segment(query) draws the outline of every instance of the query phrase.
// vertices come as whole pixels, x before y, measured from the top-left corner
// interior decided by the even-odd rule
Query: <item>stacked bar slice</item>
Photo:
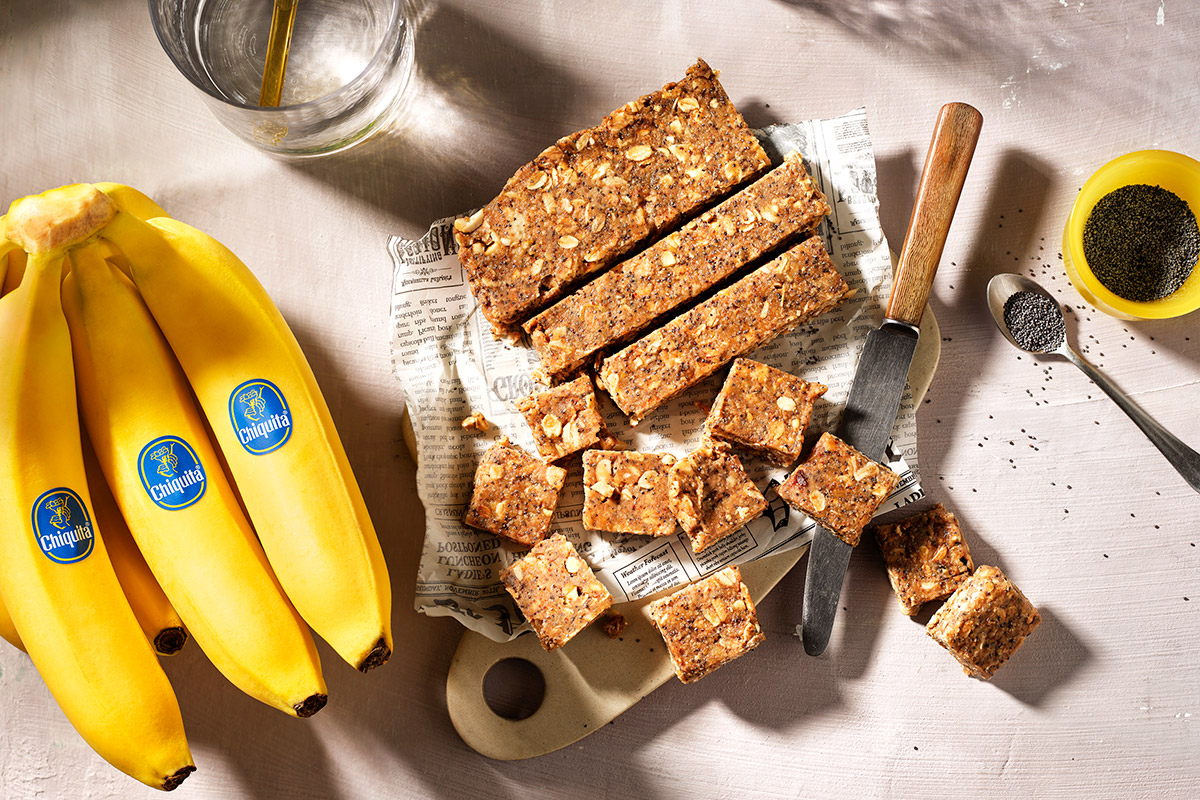
[[[831,209],[807,172],[799,155],[791,154],[782,165],[731,198],[606,273],[524,324],[546,374],[561,377],[583,366],[593,354],[634,337],[664,315],[706,291],[792,237],[813,230]]]

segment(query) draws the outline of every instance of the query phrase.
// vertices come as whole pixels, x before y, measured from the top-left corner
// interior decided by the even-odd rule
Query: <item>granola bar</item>
[[[739,459],[727,445],[706,443],[680,460],[671,468],[669,475],[669,495],[673,512],[691,542],[693,551],[698,553],[764,512],[767,505],[765,498],[746,474]]]
[[[780,497],[791,506],[799,510],[852,546],[857,546],[863,528],[897,484],[899,476],[886,467],[870,459],[842,440],[826,431],[819,439],[808,459],[799,464],[777,491]]]
[[[679,680],[684,683],[695,682],[724,664],[751,650],[763,641],[764,636],[758,623],[754,603],[737,567],[731,566],[681,589],[667,597],[651,602],[649,606],[651,619],[663,637]]]
[[[635,424],[655,408],[719,369],[723,364],[766,343],[803,322],[833,308],[852,293],[836,269],[818,237],[811,237],[674,320],[601,362],[598,382]]]
[[[975,573],[958,587],[927,625],[927,633],[954,656],[963,667],[966,674],[985,680],[990,679],[1021,645],[1027,636],[1040,624],[1041,618],[1038,611],[1015,585],[1010,582],[1000,569],[982,564]]]
[[[974,565],[957,518],[940,503],[927,511],[908,517],[894,523],[875,527],[874,531],[884,559],[890,583],[905,614],[915,616],[925,602],[946,598],[973,573]]]
[[[586,374],[572,381],[524,398],[518,403],[518,409],[524,416],[532,432],[540,455],[547,460],[556,461],[597,443],[605,433],[605,426],[600,413],[591,379]]]
[[[764,364],[740,357],[734,363],[705,422],[705,433],[715,440],[727,442],[775,464],[786,467],[799,458],[815,400],[827,392],[827,387],[819,383],[809,382]]]
[[[610,593],[596,578],[592,570],[563,535],[557,533],[534,546],[526,555],[500,572],[502,582],[533,629],[544,649],[551,651],[561,647],[606,611],[615,602]]]
[[[792,153],[784,164],[716,207],[612,269],[524,324],[545,372],[554,375],[566,374],[580,368],[595,353],[631,338],[669,311],[696,297],[799,232],[812,230],[831,209],[807,172],[800,156]]]
[[[690,213],[768,168],[769,159],[722,88],[711,68],[701,60],[689,69],[684,79],[622,106],[596,126],[565,137],[520,168],[497,197],[474,215],[456,220],[454,225],[460,260],[467,273],[473,294],[498,335],[510,335],[522,320],[557,299],[586,276],[607,268],[645,239],[678,223]]]
[[[585,499],[583,513],[583,523],[586,529],[656,536],[664,536],[675,532],[676,521],[670,509],[668,494],[668,472],[677,461],[673,455],[624,451],[587,450],[583,457]]]
[[[483,456],[475,474],[473,494],[463,521],[467,525],[494,533],[530,547],[545,538],[565,481],[566,471],[559,467],[550,465],[509,442],[508,437],[501,437]]]

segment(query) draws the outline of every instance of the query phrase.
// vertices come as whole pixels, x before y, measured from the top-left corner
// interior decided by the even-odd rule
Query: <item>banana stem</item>
[[[273,10],[259,105],[266,107],[275,107],[280,105],[288,55],[299,0],[275,0]]]

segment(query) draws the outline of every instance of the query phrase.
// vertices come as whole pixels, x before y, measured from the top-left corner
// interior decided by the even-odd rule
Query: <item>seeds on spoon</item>
[[[1038,292],[1019,291],[1009,297],[1004,304],[1004,322],[1016,343],[1022,349],[1032,352],[1049,352],[1059,347],[1065,338],[1065,325],[1061,312],[1053,300]]]

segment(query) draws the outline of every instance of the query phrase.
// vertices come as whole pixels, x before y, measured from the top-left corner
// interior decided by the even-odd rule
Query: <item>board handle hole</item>
[[[534,714],[541,706],[545,693],[545,679],[539,667],[524,658],[510,657],[498,661],[485,673],[483,681],[483,696],[488,707],[499,717],[515,721],[526,719]]]

